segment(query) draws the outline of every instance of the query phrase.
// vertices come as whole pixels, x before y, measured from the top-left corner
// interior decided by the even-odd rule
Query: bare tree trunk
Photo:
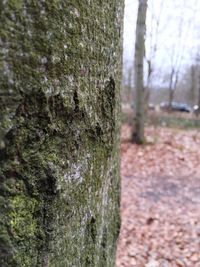
[[[173,67],[170,75],[169,91],[169,111],[172,111],[172,104],[174,97],[174,82],[173,84],[175,74],[175,70]]]
[[[135,54],[135,88],[136,92],[135,105],[135,113],[134,120],[133,133],[132,138],[134,143],[140,144],[144,143],[145,139],[144,135],[145,113],[145,90],[143,78],[144,74],[143,66],[143,62],[145,51],[145,37],[146,27],[145,23],[146,23],[147,0],[139,0],[138,14],[137,19],[136,33]]]
[[[146,100],[145,98],[146,106],[146,114],[148,110],[148,108],[149,100],[151,95],[152,77],[152,75],[154,71],[153,65],[155,58],[157,50],[159,30],[160,23],[160,19],[162,15],[164,3],[165,2],[164,0],[160,1],[159,10],[159,14],[157,17],[156,15],[154,7],[156,1],[152,0],[151,3],[151,9],[153,12],[151,15],[151,22],[149,38],[150,38],[150,45],[149,49],[150,49],[149,55],[145,55],[145,56],[147,59],[148,69],[146,91]],[[154,27],[154,22],[156,22],[155,25]],[[156,6],[157,8],[157,3]]]
[[[148,108],[151,90],[151,84],[153,69],[151,60],[147,60],[148,67],[147,82],[145,90],[145,117],[146,117],[148,112]]]
[[[191,67],[191,84],[189,96],[189,99],[192,105],[194,105],[195,97],[195,75],[196,77],[195,73],[196,75],[195,67],[193,64]]]
[[[123,1],[117,0],[67,1],[63,0],[41,1],[29,0],[25,1],[1,1],[0,6],[0,103],[0,127],[0,241],[0,267],[109,267],[114,266],[116,245],[120,226],[119,205],[119,111],[121,68],[121,42],[123,7]]]
[[[170,78],[169,93],[169,109],[170,113],[172,110],[172,103],[174,99],[174,96],[176,91],[179,78],[179,70],[176,71],[176,73],[174,68],[172,68],[172,72]]]

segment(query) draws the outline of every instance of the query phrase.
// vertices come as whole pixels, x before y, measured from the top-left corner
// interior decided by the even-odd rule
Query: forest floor
[[[147,144],[142,146],[133,145],[130,141],[131,130],[127,123],[122,126],[121,161],[122,192],[121,201],[121,213],[122,223],[118,246],[116,267],[195,267],[200,267],[200,130],[181,130],[169,128],[146,128]]]

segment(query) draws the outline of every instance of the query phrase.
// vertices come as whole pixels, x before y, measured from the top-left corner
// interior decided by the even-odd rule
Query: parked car
[[[173,102],[172,101],[171,106],[172,111],[188,112],[191,112],[192,110],[192,109],[188,104],[184,103]],[[168,111],[170,110],[170,107],[169,102],[162,102],[160,105],[160,109]]]

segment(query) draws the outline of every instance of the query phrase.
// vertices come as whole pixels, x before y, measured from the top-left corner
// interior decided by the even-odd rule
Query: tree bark
[[[121,67],[121,41],[123,6],[123,0],[104,1],[68,1],[60,0],[54,1],[13,0],[0,2],[0,47],[1,51],[0,72],[1,129],[0,134],[0,204],[1,208],[0,221],[0,266],[7,267],[66,267],[75,266],[87,267],[114,266],[116,243],[120,226],[119,209],[119,110]]]
[[[139,0],[138,14],[137,19],[136,33],[135,52],[135,90],[136,90],[135,109],[134,123],[133,132],[133,142],[140,144],[144,143],[145,139],[144,135],[145,113],[145,89],[143,79],[144,74],[143,73],[143,62],[145,51],[145,36],[146,28],[145,24],[146,22],[147,0]]]

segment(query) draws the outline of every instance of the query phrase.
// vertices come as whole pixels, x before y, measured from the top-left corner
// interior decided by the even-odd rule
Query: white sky
[[[157,49],[153,61],[155,72],[169,73],[172,65],[180,65],[180,69],[183,70],[184,66],[192,64],[196,54],[197,48],[198,46],[200,51],[200,0],[148,0],[147,25],[146,48],[146,55],[148,59],[150,56],[150,48],[155,47],[155,43],[157,43],[156,48]],[[134,54],[135,33],[137,14],[138,0],[125,0],[124,36],[124,66],[133,64]],[[159,24],[156,28],[156,23],[159,19]]]

